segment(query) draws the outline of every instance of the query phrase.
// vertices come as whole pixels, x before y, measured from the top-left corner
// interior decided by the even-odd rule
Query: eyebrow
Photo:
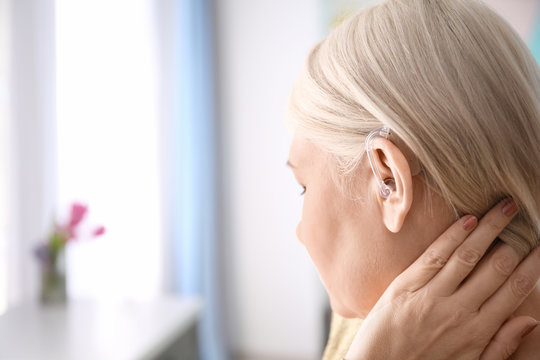
[[[288,160],[286,163],[286,166],[288,166],[294,169],[298,168],[294,165]]]

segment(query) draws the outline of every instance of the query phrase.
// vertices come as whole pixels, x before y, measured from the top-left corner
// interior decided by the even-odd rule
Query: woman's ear
[[[410,166],[408,160],[399,148],[388,139],[378,138],[373,140],[372,146],[374,166],[378,166],[382,179],[376,179],[374,172],[371,173],[373,181],[377,183],[377,195],[382,214],[383,221],[388,230],[394,233],[399,232],[412,205],[413,195],[413,183]],[[380,194],[380,180],[384,180],[393,190],[387,198],[383,198]]]

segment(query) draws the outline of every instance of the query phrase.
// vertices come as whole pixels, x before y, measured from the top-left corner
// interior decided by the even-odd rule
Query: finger
[[[430,287],[434,293],[443,296],[447,296],[453,294],[462,281],[468,276],[497,236],[508,224],[516,213],[518,209],[516,203],[511,199],[506,199],[495,206],[480,220],[478,226],[460,246],[456,250],[449,259],[447,265],[430,281]]]
[[[512,314],[523,301],[531,292],[534,288],[540,276],[540,248],[537,247],[525,258],[506,282],[501,286],[499,290],[482,305],[479,310],[479,316],[489,323],[502,323],[506,318]]]
[[[415,291],[422,287],[432,279],[444,266],[456,248],[460,246],[467,237],[474,229],[478,223],[477,218],[471,215],[467,215],[459,219],[450,226],[443,234],[439,236],[419,258],[406,270],[396,278],[394,283],[397,284],[405,290],[410,291]]]
[[[498,244],[481,262],[478,266],[457,291],[455,295],[461,304],[465,304],[472,309],[479,309],[482,304],[499,289],[502,284],[506,281],[520,262],[520,258],[513,248],[506,244]]]
[[[499,330],[492,339],[481,355],[480,360],[506,360],[516,351],[524,338],[538,326],[539,322],[533,318],[526,316],[520,316],[507,321]]]

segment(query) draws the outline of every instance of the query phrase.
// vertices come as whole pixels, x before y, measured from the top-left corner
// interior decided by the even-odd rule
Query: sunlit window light
[[[159,137],[157,97],[156,41],[150,0],[56,0],[57,68],[58,203],[60,212],[75,200],[89,204],[90,223],[103,224],[108,228],[106,235],[93,241],[81,242],[67,250],[68,294],[75,298],[119,299],[148,298],[160,293],[162,286],[162,260],[163,252],[159,156]]]

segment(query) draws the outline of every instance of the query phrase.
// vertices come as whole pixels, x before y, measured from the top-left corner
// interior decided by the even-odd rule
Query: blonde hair
[[[365,138],[370,131],[385,124],[410,148],[421,164],[423,179],[430,188],[438,193],[454,208],[456,215],[469,214],[481,216],[496,202],[507,196],[512,196],[520,207],[520,212],[499,237],[525,255],[537,244],[540,227],[540,73],[538,65],[523,41],[503,19],[481,2],[474,0],[389,0],[383,3],[356,13],[338,26],[312,50],[291,94],[289,113],[294,130],[307,137],[334,156],[344,173],[352,173],[363,158]]]

